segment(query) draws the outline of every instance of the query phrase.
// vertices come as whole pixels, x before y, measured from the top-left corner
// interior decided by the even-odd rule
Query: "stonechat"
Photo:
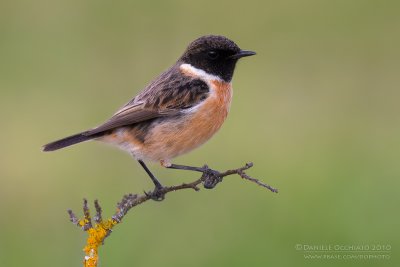
[[[240,49],[237,44],[224,36],[208,35],[194,40],[175,64],[150,83],[147,87],[115,113],[109,120],[97,127],[50,143],[43,146],[43,151],[52,151],[90,140],[96,140],[114,145],[130,153],[146,171],[155,185],[154,198],[158,198],[157,192],[162,188],[161,184],[145,165],[144,161],[159,161],[163,167],[198,171],[202,168],[172,164],[171,159],[188,152],[201,145],[213,136],[219,129],[228,115],[232,96],[232,87],[231,82],[236,64],[240,58],[255,55],[255,52]]]

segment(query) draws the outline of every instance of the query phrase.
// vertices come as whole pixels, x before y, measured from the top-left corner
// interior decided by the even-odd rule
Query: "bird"
[[[129,153],[139,162],[154,184],[155,188],[150,194],[154,200],[163,200],[161,192],[164,187],[149,169],[145,162],[159,162],[162,166],[167,168],[200,171],[205,171],[201,168],[172,164],[171,160],[196,148],[203,144],[213,136],[220,128],[229,113],[232,97],[232,80],[236,64],[240,58],[256,55],[253,51],[240,49],[236,43],[224,36],[218,35],[206,35],[196,39],[189,44],[184,52],[172,66],[152,81],[138,94],[123,106],[108,120],[98,126],[44,145],[41,149],[46,152],[57,150],[86,141],[95,140],[114,145]]]

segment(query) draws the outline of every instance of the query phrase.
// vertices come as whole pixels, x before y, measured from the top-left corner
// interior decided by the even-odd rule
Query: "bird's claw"
[[[222,181],[222,177],[218,176],[220,175],[220,172],[211,169],[206,165],[205,164],[202,177],[204,182],[204,188],[209,189],[211,189],[215,187],[218,183]]]
[[[146,190],[144,193],[146,196],[151,198],[152,200],[157,201],[161,201],[165,199],[165,192],[163,192],[164,187],[155,187],[153,191],[146,192]]]

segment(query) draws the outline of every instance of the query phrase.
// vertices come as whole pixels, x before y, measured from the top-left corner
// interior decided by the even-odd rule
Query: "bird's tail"
[[[99,136],[97,135],[85,135],[86,132],[82,132],[56,141],[50,143],[43,146],[42,149],[44,152],[53,151],[79,143],[93,139]]]

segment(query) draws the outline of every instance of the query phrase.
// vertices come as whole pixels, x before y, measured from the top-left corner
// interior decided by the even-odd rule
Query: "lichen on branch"
[[[104,220],[102,218],[102,210],[99,203],[96,199],[94,203],[96,214],[93,219],[94,223],[93,224],[88,205],[87,199],[83,200],[83,219],[78,219],[72,210],[68,210],[70,221],[87,233],[88,237],[84,248],[85,256],[83,262],[83,266],[88,267],[97,267],[99,260],[98,248],[104,244],[104,240],[111,234],[113,227],[120,223],[126,214],[134,207],[152,199],[151,192],[146,192],[142,195],[134,194],[130,194],[124,195],[122,199],[117,205],[116,211],[110,219]],[[244,172],[253,166],[252,162],[247,164],[240,168],[220,172],[210,169],[206,165],[201,168],[203,173],[200,178],[190,183],[184,183],[179,185],[163,187],[159,193],[163,196],[162,200],[167,193],[184,189],[192,189],[196,191],[200,191],[199,185],[203,184],[204,188],[211,189],[215,187],[218,183],[222,182],[224,177],[236,174],[242,178],[265,188],[277,194],[278,190],[264,183],[257,179],[251,177]]]

